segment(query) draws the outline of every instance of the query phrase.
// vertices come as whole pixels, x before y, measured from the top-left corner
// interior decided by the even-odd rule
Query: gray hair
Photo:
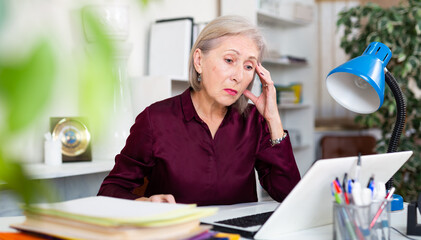
[[[222,16],[216,18],[206,25],[206,27],[202,30],[192,48],[189,60],[189,82],[194,91],[198,91],[201,90],[201,85],[198,79],[199,75],[194,66],[194,61],[193,54],[196,49],[200,49],[205,54],[216,47],[217,40],[225,36],[233,36],[240,35],[248,37],[254,41],[259,51],[258,61],[261,62],[264,51],[265,53],[266,45],[264,39],[257,27],[244,18],[239,16]],[[248,103],[248,100],[243,94],[232,106],[236,108],[242,115],[247,107]],[[251,90],[254,82],[254,76],[252,81],[246,89]]]

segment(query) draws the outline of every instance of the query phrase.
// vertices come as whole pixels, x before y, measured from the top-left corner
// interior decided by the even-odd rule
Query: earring
[[[199,74],[197,80],[199,82],[201,82],[202,79],[201,74]]]

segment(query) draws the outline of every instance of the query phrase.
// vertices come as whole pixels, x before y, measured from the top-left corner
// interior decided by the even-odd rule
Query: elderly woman
[[[199,35],[190,55],[190,88],[180,95],[153,104],[138,115],[123,150],[116,156],[114,168],[105,179],[98,194],[108,196],[149,201],[166,202],[195,203],[199,205],[231,204],[257,201],[255,168],[262,186],[274,200],[282,201],[300,180],[300,175],[293,154],[288,134],[283,128],[276,103],[276,91],[269,72],[261,65],[262,56],[265,47],[263,38],[257,29],[243,18],[232,16],[224,16],[217,18],[208,24]],[[250,92],[256,72],[262,84],[262,92],[258,97]],[[145,177],[149,180],[144,196],[135,195],[132,190],[142,185]],[[248,98],[255,104],[247,104]]]

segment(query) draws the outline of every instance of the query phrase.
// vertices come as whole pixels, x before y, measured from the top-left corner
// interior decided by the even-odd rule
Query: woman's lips
[[[227,93],[233,96],[235,96],[237,93],[237,91],[233,89],[227,89],[229,88],[225,89],[224,89]]]

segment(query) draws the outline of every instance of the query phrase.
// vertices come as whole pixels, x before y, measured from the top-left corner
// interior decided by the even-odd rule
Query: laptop
[[[331,182],[337,177],[342,181],[344,174],[348,172],[348,179],[355,178],[355,175],[358,157],[348,157],[317,160],[281,204],[274,202],[264,204],[252,203],[253,206],[245,206],[248,204],[239,204],[239,206],[234,208],[221,208],[215,215],[202,219],[202,223],[213,225],[214,230],[238,233],[244,237],[258,239],[270,239],[279,238],[280,235],[315,227],[330,224],[332,223],[333,199],[331,192]],[[411,151],[404,151],[394,153],[378,154],[361,156],[361,163],[359,179],[363,186],[368,182],[370,177],[374,175],[375,181],[387,182],[401,167],[410,157],[414,153]],[[268,218],[262,225],[247,227],[242,227],[231,225],[230,219],[246,216],[253,214],[251,218],[255,218],[259,217]]]

